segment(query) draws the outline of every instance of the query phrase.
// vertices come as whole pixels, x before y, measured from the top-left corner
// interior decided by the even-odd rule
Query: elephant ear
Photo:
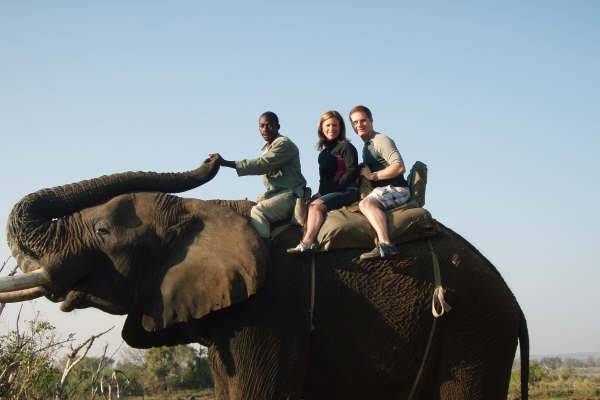
[[[245,218],[227,208],[196,200],[187,202],[185,207],[188,213],[170,226],[166,228],[165,237],[169,238],[169,245],[165,259],[158,271],[158,275],[142,288],[143,294],[152,293],[143,299],[141,316],[135,317],[146,332],[154,333],[199,319],[212,312],[244,301],[256,293],[265,279],[268,263],[267,251],[262,241]]]

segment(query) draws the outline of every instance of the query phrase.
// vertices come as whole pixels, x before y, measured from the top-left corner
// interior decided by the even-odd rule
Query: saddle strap
[[[437,325],[438,318],[445,314],[445,312],[450,311],[451,307],[446,302],[444,298],[445,289],[442,286],[441,273],[438,259],[430,240],[428,240],[428,246],[431,251],[434,276],[434,281],[435,287],[432,300],[432,313],[434,318],[420,367],[408,397],[408,400],[412,400],[416,397],[417,390],[427,363]]]
[[[309,321],[309,332],[313,332],[315,328],[314,323],[314,318],[315,296],[315,286],[316,286],[315,282],[316,278],[315,277],[315,273],[316,255],[313,253],[311,256],[310,284],[310,298]]]
[[[450,305],[446,303],[444,296],[445,290],[442,286],[441,275],[439,263],[437,256],[433,248],[430,240],[427,241],[432,256],[432,260],[434,276],[434,281],[435,287],[432,299],[432,313],[435,318],[438,318],[445,314],[445,312],[449,311],[452,309]]]

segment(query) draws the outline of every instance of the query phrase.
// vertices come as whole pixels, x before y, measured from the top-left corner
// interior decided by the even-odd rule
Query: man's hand
[[[363,166],[360,170],[360,175],[368,179],[368,175],[371,174],[371,171],[369,167],[367,166]]]
[[[215,162],[219,165],[221,165],[221,163],[222,157],[217,153],[213,153],[215,154],[209,154],[207,159],[206,162]]]
[[[370,168],[367,166],[363,166],[360,171],[360,175],[370,181],[374,181],[377,180],[377,174],[373,172],[371,172]]]
[[[208,155],[208,158],[213,161],[217,161],[218,164],[221,165],[221,163],[223,160],[222,156],[218,153],[213,153]]]
[[[395,178],[403,174],[405,170],[404,164],[402,162],[390,164],[385,168],[376,172],[372,172],[366,165],[360,171],[360,175],[364,177],[370,181],[377,181],[391,179]]]
[[[225,167],[234,168],[235,168],[235,162],[233,161],[228,161],[222,158],[222,157],[219,153],[215,153],[213,154],[209,154],[209,159],[214,160],[220,165]]]
[[[360,174],[365,178],[370,181],[374,181],[379,180],[379,178],[377,174],[377,172],[371,172],[371,169],[365,165],[365,166],[360,169]]]

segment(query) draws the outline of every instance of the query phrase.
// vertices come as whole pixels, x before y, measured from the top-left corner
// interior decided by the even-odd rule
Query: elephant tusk
[[[49,284],[50,280],[48,273],[43,269],[39,269],[32,272],[13,276],[9,276],[0,278],[0,293],[7,292],[11,292],[19,290],[32,288]]]
[[[44,296],[48,294],[48,290],[41,286],[37,286],[37,287],[26,289],[5,293],[0,293],[0,303],[12,303],[24,301],[32,300],[36,298]]]

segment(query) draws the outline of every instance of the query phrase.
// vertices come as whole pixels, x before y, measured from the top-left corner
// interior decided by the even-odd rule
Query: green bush
[[[53,399],[108,398],[109,390],[113,399],[117,390],[121,396],[146,396],[184,390],[196,390],[213,387],[213,383],[205,351],[198,351],[188,346],[163,347],[150,349],[146,351],[130,349],[125,352],[129,359],[116,365],[114,361],[106,357],[85,357],[74,363],[93,343],[90,338],[78,347],[79,352],[73,352],[59,361],[55,358],[57,354],[64,354],[69,343],[73,342],[73,334],[63,341],[57,338],[55,327],[47,322],[36,319],[26,323],[27,329],[21,329],[17,320],[18,328],[0,336],[0,399],[14,400],[27,399]],[[74,365],[63,384],[60,383],[63,373],[69,365]]]
[[[198,352],[190,346],[180,346],[152,348],[145,351],[145,364],[146,368],[138,378],[142,385],[151,392],[172,392],[176,390],[187,389],[200,389],[214,386],[206,357],[203,352]]]
[[[548,370],[541,365],[538,361],[530,361],[529,366],[529,383],[534,385],[538,383],[547,378],[549,374]]]
[[[588,400],[600,398],[600,370],[593,368],[573,368],[570,360],[561,363],[561,368],[554,370],[550,370],[546,369],[537,362],[532,361],[530,369],[533,373],[534,381],[530,380],[529,393],[531,399],[548,400],[568,399],[571,400]],[[520,399],[520,369],[513,369],[511,376],[511,380],[509,390],[509,400],[513,400]]]
[[[14,330],[5,335],[0,336],[0,398],[11,399],[37,399],[53,397],[56,383],[60,376],[60,372],[54,365],[54,355],[56,350],[62,346],[62,342],[58,341],[55,334],[55,328],[47,322],[34,320],[27,323],[27,331]]]

